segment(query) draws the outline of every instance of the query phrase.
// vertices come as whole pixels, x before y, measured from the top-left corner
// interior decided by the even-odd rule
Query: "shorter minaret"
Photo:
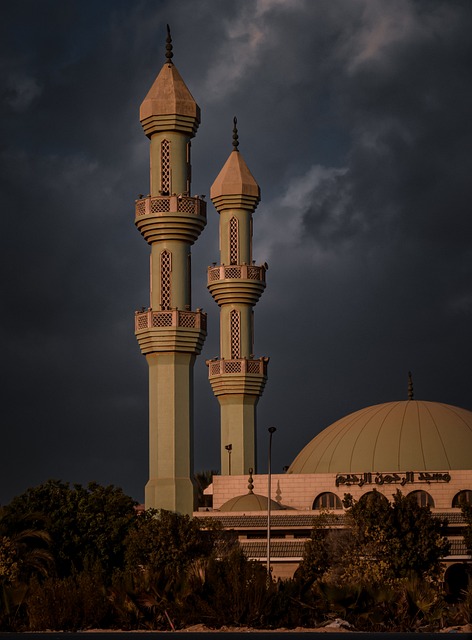
[[[245,474],[248,468],[256,468],[256,406],[266,384],[268,358],[254,359],[253,308],[264,290],[266,266],[255,266],[252,259],[252,214],[260,199],[260,189],[240,153],[236,118],[234,118],[233,141],[233,151],[212,186],[210,193],[212,201],[220,216],[220,266],[208,267],[208,289],[220,308],[220,359],[208,360],[210,384],[220,404],[221,418],[221,474],[226,475],[230,474],[227,447],[231,445],[231,473],[235,475]]]

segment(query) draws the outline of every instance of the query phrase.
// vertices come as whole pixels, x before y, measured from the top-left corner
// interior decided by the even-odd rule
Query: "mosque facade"
[[[267,379],[268,358],[254,356],[254,307],[265,288],[267,265],[257,266],[252,257],[253,213],[260,199],[260,189],[240,153],[236,120],[233,132],[233,149],[209,193],[219,215],[220,263],[208,268],[208,289],[220,309],[220,357],[207,361],[209,381],[221,408],[221,474],[214,477],[208,493],[213,503],[203,511],[194,511],[193,466],[193,367],[206,335],[206,315],[199,309],[191,310],[190,248],[206,225],[206,203],[202,197],[190,195],[190,142],[200,123],[200,110],[173,63],[171,38],[167,34],[166,61],[140,108],[141,123],[150,141],[150,195],[137,199],[135,224],[151,248],[150,306],[135,313],[135,334],[149,368],[149,480],[146,486],[146,507],[162,508],[219,520],[224,528],[235,530],[248,557],[270,563],[275,577],[292,576],[302,557],[304,546],[319,513],[328,513],[338,525],[343,512],[342,499],[349,492],[357,501],[375,489],[390,499],[397,490],[411,495],[434,514],[448,519],[452,554],[443,560],[452,574],[472,559],[463,542],[461,502],[472,503],[472,412],[445,404],[415,400],[410,378],[407,399],[364,408],[337,421],[316,435],[301,451],[284,474],[253,474],[256,464],[256,408]],[[266,526],[270,520],[271,550],[267,559]]]

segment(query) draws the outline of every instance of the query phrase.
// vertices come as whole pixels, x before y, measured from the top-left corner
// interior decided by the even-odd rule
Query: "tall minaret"
[[[210,384],[220,404],[221,418],[221,474],[243,475],[256,466],[256,406],[266,384],[268,358],[255,359],[253,341],[253,308],[264,290],[266,266],[254,266],[252,258],[252,214],[260,199],[260,189],[248,168],[239,150],[238,135],[235,117],[233,135],[233,150],[211,188],[211,199],[220,216],[220,266],[208,267],[208,289],[220,308],[220,359],[208,360]]]
[[[140,108],[140,120],[146,134],[150,139],[150,195],[137,200],[135,224],[151,247],[150,280],[150,308],[135,313],[135,332],[142,352],[146,357],[149,367],[149,480],[145,489],[145,508],[155,507],[191,514],[194,506],[193,471],[193,368],[196,356],[201,352],[206,334],[206,315],[199,309],[191,311],[191,248],[206,224],[206,203],[198,196],[190,197],[190,140],[195,134],[200,121],[200,110],[174,65],[170,33],[168,26],[166,61]]]

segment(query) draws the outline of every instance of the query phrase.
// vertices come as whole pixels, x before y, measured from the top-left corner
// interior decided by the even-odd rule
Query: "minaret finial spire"
[[[170,64],[174,64],[172,63],[173,51],[171,33],[169,24],[167,24],[167,28],[166,49],[166,54],[167,63]]]
[[[254,485],[253,482],[253,468],[249,468],[248,488],[248,492],[249,494],[253,494]]]
[[[410,370],[408,373],[408,400],[413,400],[414,398],[414,394],[413,383],[412,374]]]
[[[239,141],[237,125],[237,120],[236,116],[234,116],[233,121],[234,126],[233,129],[233,141],[232,143],[235,151],[239,151]]]

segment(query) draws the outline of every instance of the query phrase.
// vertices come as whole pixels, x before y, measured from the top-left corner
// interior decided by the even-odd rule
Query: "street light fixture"
[[[231,458],[232,448],[232,444],[228,444],[228,445],[224,446],[228,453],[228,475],[231,475]]]
[[[268,484],[267,507],[267,582],[271,581],[270,570],[270,532],[271,534],[270,525],[271,501],[271,458],[272,438],[273,434],[277,429],[274,427],[268,427],[269,436],[268,457]]]

